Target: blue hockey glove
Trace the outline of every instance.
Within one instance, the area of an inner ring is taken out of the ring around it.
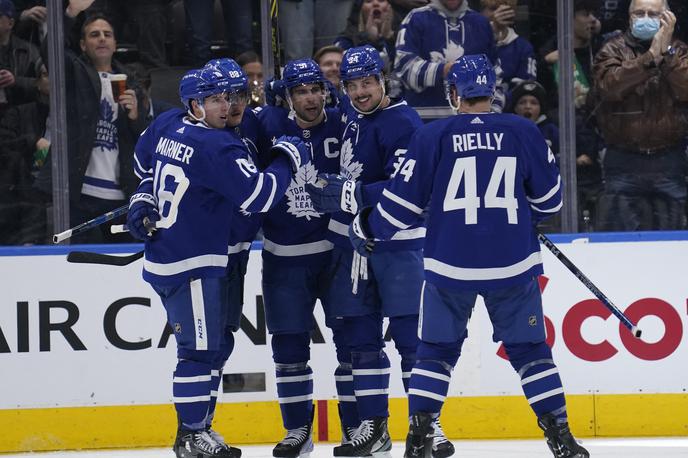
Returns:
[[[271,150],[274,154],[277,152],[287,155],[292,165],[293,172],[297,173],[300,166],[307,164],[312,161],[312,154],[310,146],[297,137],[283,135],[277,139]]]
[[[306,183],[306,189],[313,204],[314,209],[321,213],[331,213],[340,211],[344,211],[353,214],[357,214],[362,205],[361,185],[352,180],[348,180],[341,176],[336,174],[319,174],[315,183]]]
[[[134,238],[144,241],[149,240],[152,236],[155,229],[154,223],[160,220],[160,216],[157,210],[157,205],[155,199],[151,194],[145,193],[136,193],[130,198],[130,202],[126,225],[128,230]]]
[[[288,105],[286,101],[286,87],[282,80],[275,80],[274,78],[270,78],[264,82],[264,92],[265,96],[266,104],[272,106],[288,108]]]
[[[350,225],[348,231],[350,241],[355,251],[360,255],[364,257],[369,257],[374,248],[374,240],[371,234],[367,219],[373,207],[365,207],[354,219]]]

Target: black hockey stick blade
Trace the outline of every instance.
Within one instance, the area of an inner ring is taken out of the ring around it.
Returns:
[[[96,264],[119,266],[125,266],[130,264],[143,257],[144,251],[137,252],[131,255],[123,256],[118,256],[92,252],[72,251],[67,255],[67,261],[71,263]]]

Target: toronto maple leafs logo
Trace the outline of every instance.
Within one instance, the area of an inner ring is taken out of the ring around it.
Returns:
[[[361,176],[363,169],[363,165],[359,162],[354,160],[353,147],[351,138],[347,138],[342,145],[340,155],[340,173],[347,179],[356,181]]]
[[[117,127],[115,123],[117,113],[111,103],[104,97],[100,101],[100,119],[98,119],[96,126],[96,133],[95,146],[110,150],[115,149],[115,143],[117,139]]]
[[[305,218],[309,221],[313,218],[319,218],[320,214],[313,207],[312,202],[305,188],[305,184],[316,180],[318,172],[311,162],[299,167],[298,171],[292,180],[286,193],[287,197],[287,212],[298,218]]]
[[[446,48],[443,48],[441,52],[437,51],[430,51],[430,60],[433,62],[453,62],[464,55],[465,51],[463,47],[459,44],[449,40]]]

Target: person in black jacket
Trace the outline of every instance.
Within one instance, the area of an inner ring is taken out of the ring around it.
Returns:
[[[70,206],[70,223],[77,224],[125,204],[127,198],[136,188],[139,181],[133,172],[133,152],[138,136],[146,128],[146,117],[140,115],[141,95],[133,78],[127,77],[127,89],[115,99],[110,81],[113,74],[126,74],[124,67],[113,60],[116,44],[112,26],[105,16],[94,14],[86,18],[81,29],[80,47],[82,52],[79,57],[67,49],[65,61],[65,80],[67,96],[67,129]],[[100,231],[87,231],[72,241],[79,243],[95,243],[133,240],[129,236],[119,237],[110,235],[108,225],[103,225]],[[65,32],[73,28],[75,17],[90,6],[94,0],[70,0],[65,13]],[[37,180],[38,188],[50,193],[51,164],[50,155]],[[118,224],[124,221],[115,220],[111,224]]]

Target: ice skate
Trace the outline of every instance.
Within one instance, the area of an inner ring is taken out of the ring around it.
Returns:
[[[590,456],[588,451],[578,444],[572,435],[570,431],[568,423],[557,424],[555,417],[550,413],[538,418],[538,425],[544,432],[546,441],[555,458],[587,458]]]

